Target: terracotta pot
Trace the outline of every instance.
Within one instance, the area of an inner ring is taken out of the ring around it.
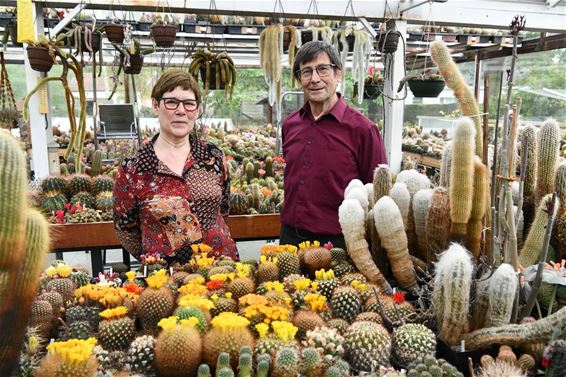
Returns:
[[[120,24],[108,24],[105,26],[105,30],[106,36],[110,42],[119,44],[123,43],[124,39],[124,26]]]
[[[157,47],[161,47],[168,48],[173,46],[175,41],[177,29],[177,25],[152,25],[150,35],[154,40]]]
[[[130,66],[126,67],[124,67],[124,72],[128,74],[139,74],[141,71],[143,64],[143,56],[138,54],[139,55],[131,55],[130,58]]]
[[[26,50],[27,50],[28,59],[31,67],[34,70],[42,72],[49,72],[54,63],[53,59],[49,53],[49,49],[45,47],[39,46],[28,46]]]
[[[436,97],[441,93],[445,86],[445,83],[443,79],[438,79],[426,78],[422,79],[418,78],[414,78],[407,81],[408,86],[415,97],[429,97],[427,98]]]

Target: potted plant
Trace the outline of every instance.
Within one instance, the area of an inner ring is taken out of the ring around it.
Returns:
[[[189,67],[189,71],[197,80],[199,73],[201,78],[203,87],[206,93],[210,90],[215,90],[224,89],[225,95],[231,97],[236,81],[236,72],[234,63],[226,51],[221,52],[217,54],[212,52],[208,49],[198,49],[192,56],[192,61]]]
[[[44,35],[39,35],[39,41],[25,41],[28,45],[26,50],[30,67],[34,70],[41,72],[49,72],[56,60],[56,55],[55,53],[58,46],[62,46],[65,35],[59,35],[48,40]]]
[[[400,32],[393,30],[388,30],[386,31],[382,30],[377,38],[378,38],[378,47],[379,51],[386,54],[390,54],[394,53],[397,49],[399,40],[401,36]]]
[[[437,97],[441,93],[445,86],[445,83],[441,75],[435,71],[427,71],[422,73],[409,75],[405,76],[400,82],[398,92],[402,90],[404,85],[408,84],[409,88],[415,97]]]
[[[83,17],[84,18],[79,19],[79,24],[75,23],[73,27],[66,33],[71,48],[75,49],[75,54],[81,54],[87,50],[91,56],[100,50],[101,46],[102,31],[105,30],[105,25],[97,24],[96,19],[93,15],[89,15],[90,21]]]
[[[105,31],[107,39],[112,43],[123,44],[124,38],[125,26],[118,21],[112,20],[112,22],[105,25]]]
[[[15,98],[9,78],[4,58],[4,53],[0,51],[0,93],[0,128],[4,128],[9,129],[17,127],[20,114],[17,108]]]
[[[154,52],[154,48],[142,49],[139,40],[133,39],[131,44],[124,49],[119,48],[115,46],[121,53],[121,64],[124,69],[124,72],[128,74],[140,74],[143,64],[143,57],[153,52]]]
[[[363,92],[363,99],[374,99],[378,97],[381,93],[383,89],[383,84],[384,80],[380,72],[370,67],[369,73],[365,78],[363,84],[361,85],[357,81],[354,85],[353,92],[353,98],[356,98],[358,94],[361,86]]]
[[[153,23],[151,26],[151,30],[150,34],[154,41],[156,46],[159,47],[168,48],[173,47],[175,40],[178,26],[175,19],[172,15],[168,14],[164,16],[160,15],[153,15]]]

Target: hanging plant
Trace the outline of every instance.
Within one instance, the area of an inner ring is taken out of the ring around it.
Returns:
[[[323,43],[332,44],[333,30],[328,26],[310,26],[310,27],[301,31],[301,40],[302,44],[309,42],[313,40],[319,40],[325,42]]]
[[[124,48],[114,45],[114,46],[120,53],[120,66],[123,67],[125,74],[139,74],[143,66],[143,58],[144,56],[154,52],[154,48],[142,49],[139,40],[133,38]]]
[[[352,77],[358,84],[358,92],[362,92],[364,84],[366,72],[368,71],[370,54],[372,49],[373,39],[369,33],[363,30],[356,29],[354,25],[348,25],[346,28],[336,31],[333,37],[333,44],[338,49],[343,68],[345,67],[349,49],[347,37],[353,37]],[[345,86],[341,86],[342,94],[346,94]],[[360,96],[358,99],[358,104],[362,103],[363,98]]]
[[[234,63],[226,51],[216,54],[207,49],[198,49],[192,56],[192,61],[188,69],[191,74],[197,79],[200,74],[202,84],[206,94],[210,90],[217,90],[224,89],[225,93],[225,97],[231,97],[236,81],[236,71]]]
[[[15,99],[4,60],[4,53],[0,50],[0,64],[1,68],[0,73],[0,128],[10,129],[17,127],[20,116],[19,112],[17,109]]]
[[[176,38],[176,34],[178,29],[177,23],[175,19],[172,15],[168,14],[164,16],[160,15],[154,15],[150,34],[154,41],[157,47],[168,48],[173,47]]]
[[[119,23],[113,22],[106,25],[105,26],[105,33],[108,40],[112,43],[122,44],[124,42],[125,32],[125,26]]]
[[[43,35],[38,36],[38,41],[26,41],[27,45],[26,52],[27,52],[29,64],[32,69],[41,72],[49,72],[54,63],[56,63],[56,49],[63,46],[63,40],[67,37],[63,34],[52,38],[48,39]]]
[[[262,31],[259,39],[260,65],[264,73],[265,80],[268,85],[268,97],[269,103],[272,107],[277,101],[277,108],[280,114],[280,102],[282,91],[282,67],[281,60],[286,46],[288,50],[288,63],[292,67],[297,49],[301,44],[301,35],[295,27],[290,25],[284,26],[280,24],[275,24]],[[292,86],[295,82],[293,74]]]
[[[370,67],[369,73],[365,78],[363,84],[363,99],[373,99],[378,98],[383,90],[383,84],[384,80],[380,72]],[[353,98],[357,98],[359,91],[359,85],[357,81],[353,88]]]
[[[91,23],[80,23],[75,25],[71,30],[66,33],[71,47],[75,50],[74,55],[76,56],[80,55],[82,61],[83,53],[88,51],[91,60],[97,51],[98,52],[101,48],[102,31],[105,30],[105,25],[97,25],[95,15],[87,15],[90,19]]]

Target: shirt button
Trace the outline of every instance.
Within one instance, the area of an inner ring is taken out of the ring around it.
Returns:
[[[311,139],[310,141],[309,139],[307,142],[308,145],[311,145],[312,143]]]
[[[304,180],[300,180],[300,184],[303,185],[304,185]]]

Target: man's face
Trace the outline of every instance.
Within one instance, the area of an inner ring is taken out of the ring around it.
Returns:
[[[299,69],[303,72],[300,80],[301,86],[305,96],[305,99],[311,103],[322,104],[333,100],[336,92],[337,87],[342,78],[342,71],[332,66],[329,56],[324,52],[320,52],[312,61],[300,64]]]

